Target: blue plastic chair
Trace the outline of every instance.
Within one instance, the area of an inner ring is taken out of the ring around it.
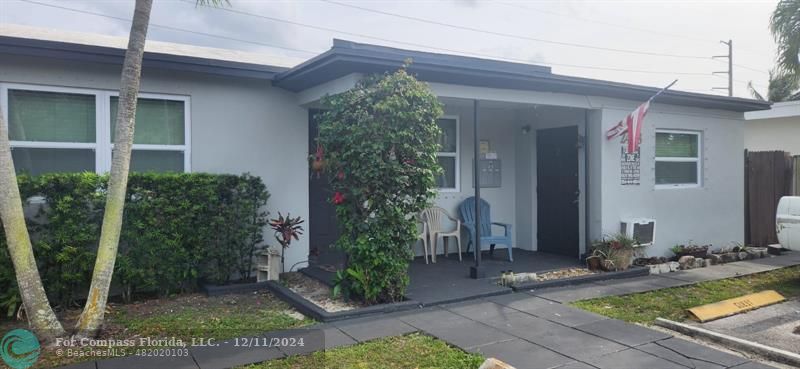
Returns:
[[[479,224],[481,233],[480,242],[481,245],[490,244],[490,255],[492,255],[497,244],[503,245],[507,246],[509,261],[513,262],[511,234],[512,234],[512,225],[507,223],[491,222],[490,205],[485,200],[481,199],[480,217],[481,217]],[[464,225],[469,230],[469,241],[467,247],[468,252],[475,238],[475,197],[469,197],[460,204],[459,209]],[[492,235],[491,225],[496,225],[504,228],[504,236],[499,236]]]

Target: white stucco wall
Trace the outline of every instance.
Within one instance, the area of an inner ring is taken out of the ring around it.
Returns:
[[[515,191],[516,184],[514,138],[516,134],[516,118],[513,111],[494,108],[479,108],[479,139],[490,141],[490,151],[497,153],[501,163],[501,188],[481,188],[481,198],[486,200],[491,206],[491,215],[493,221],[513,224],[516,228],[516,210]],[[471,102],[450,102],[445,105],[445,115],[459,116],[460,158],[459,162],[460,172],[460,190],[456,192],[440,192],[435,201],[436,205],[446,209],[454,218],[460,218],[458,207],[466,198],[473,196],[473,191],[472,160],[474,156],[473,131],[473,112]],[[462,249],[466,251],[467,239],[465,231],[462,236],[463,244]],[[512,235],[512,241],[517,247],[529,248],[530,246],[518,244]],[[437,253],[443,253],[442,243],[440,239]],[[494,232],[503,232],[498,227]],[[455,250],[451,241],[451,252]],[[421,254],[421,249],[417,248],[417,254]],[[446,230],[451,226],[445,223]]]
[[[189,96],[191,104],[191,171],[199,172],[241,174],[247,172],[261,177],[271,195],[268,206],[271,215],[279,211],[308,218],[307,137],[307,110],[296,103],[294,94],[270,86],[268,82],[254,80],[150,69],[144,69],[140,92],[183,95]],[[121,67],[104,64],[92,64],[63,61],[53,61],[20,56],[2,55],[0,59],[0,83],[20,83],[96,89],[118,90]],[[286,251],[287,267],[308,258],[308,237],[302,237]],[[269,231],[264,233],[269,244],[276,244]]]
[[[666,255],[672,245],[689,241],[723,246],[743,239],[743,156],[745,125],[740,113],[671,106],[655,103],[647,118],[643,133],[642,156],[642,184],[638,186],[621,186],[619,171],[619,141],[605,141],[604,132],[635,108],[638,102],[573,95],[436,84],[430,85],[446,104],[445,114],[458,116],[460,125],[460,192],[440,192],[435,202],[458,218],[458,205],[472,194],[472,98],[481,98],[479,139],[486,139],[502,161],[502,188],[482,188],[482,196],[491,203],[493,220],[514,224],[514,246],[525,249],[536,249],[535,129],[576,124],[582,132],[588,109],[589,188],[585,188],[583,174],[579,180],[581,188],[580,237],[584,245],[584,203],[588,193],[591,239],[598,238],[603,234],[617,232],[622,217],[651,217],[657,219],[657,241],[648,251],[650,255]],[[141,92],[186,95],[191,97],[192,133],[192,171],[231,174],[250,172],[261,177],[272,195],[268,208],[273,214],[280,210],[308,218],[307,109],[300,105],[313,102],[324,90],[295,94],[270,86],[268,82],[171,71],[144,70]],[[26,83],[114,90],[119,86],[119,67],[4,55],[0,59],[0,82]],[[703,184],[701,188],[658,190],[654,188],[654,141],[656,128],[699,130],[703,138]],[[301,238],[287,253],[287,266],[308,258],[308,238]],[[529,110],[533,104],[578,108],[570,110],[550,107],[537,116]],[[336,90],[355,81],[351,78],[329,87]],[[521,127],[531,125],[531,134],[522,136]],[[579,167],[582,171],[584,156],[581,151]]]
[[[744,237],[744,196],[743,173],[744,123],[742,114],[738,113],[671,106],[654,103],[647,116],[642,133],[641,158],[641,186],[622,186],[620,180],[620,140],[603,141],[601,190],[602,196],[602,231],[607,234],[618,232],[620,219],[631,217],[655,218],[657,223],[656,243],[645,251],[652,256],[670,255],[669,248],[676,244],[692,242],[700,244],[711,244],[715,247],[727,246],[734,242],[742,242]],[[657,128],[698,131],[702,132],[702,187],[696,188],[655,189],[655,134]],[[600,134],[615,125],[635,108],[635,104],[620,102],[606,103],[602,111],[602,129]]]
[[[768,119],[759,119],[746,121],[745,126],[745,148],[752,151],[771,151],[775,150],[786,151],[794,155],[800,155],[800,116],[793,116]]]

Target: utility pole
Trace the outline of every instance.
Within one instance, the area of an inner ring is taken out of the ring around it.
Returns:
[[[721,89],[728,90],[728,96],[733,96],[733,44],[732,39],[728,41],[719,41],[723,44],[728,45],[728,55],[714,56],[712,58],[728,58],[728,71],[723,71],[713,72],[713,74],[728,74],[728,87],[714,87],[711,89]]]

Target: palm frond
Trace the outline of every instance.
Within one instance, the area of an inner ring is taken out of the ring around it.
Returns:
[[[777,5],[770,19],[770,30],[778,46],[778,51],[777,60],[779,71],[788,74],[800,74],[800,60],[798,60],[798,54],[800,51],[800,0],[781,0]]]

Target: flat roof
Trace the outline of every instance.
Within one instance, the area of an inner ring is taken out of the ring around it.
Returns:
[[[749,112],[745,113],[745,119],[750,120],[773,119],[780,118],[797,117],[800,123],[800,101],[790,101],[788,102],[779,102],[772,105],[771,109],[767,110]]]
[[[379,73],[394,70],[402,66],[407,59],[413,60],[408,70],[424,81],[496,88],[528,90],[595,96],[604,96],[644,102],[661,88],[553,74],[549,67],[520,63],[392,48],[337,39],[328,51],[301,64],[277,75],[274,84],[292,91],[299,91],[353,73]],[[769,109],[771,103],[751,99],[669,90],[658,98],[660,103],[742,112]]]
[[[190,45],[147,40],[143,62],[144,67],[157,67],[178,70],[185,70],[226,75],[270,79],[277,73],[284,71],[301,63],[303,59],[267,54],[246,52],[235,50],[204,47]],[[0,24],[0,52],[27,55],[52,57],[75,60],[117,64],[122,64],[127,46],[128,37],[121,37],[48,29],[11,24]]]
[[[277,86],[297,92],[352,73],[381,73],[398,69],[409,59],[413,61],[408,70],[423,81],[507,89],[530,90],[593,96],[603,96],[644,102],[661,88],[553,74],[549,67],[529,64],[402,49],[335,39],[330,50],[308,60],[282,56],[154,41],[148,40],[145,47],[143,66],[268,80]],[[92,62],[122,64],[128,38],[38,28],[18,25],[0,24],[0,53],[7,53]],[[669,90],[659,97],[659,103],[743,112],[770,109],[770,103],[751,99]]]

